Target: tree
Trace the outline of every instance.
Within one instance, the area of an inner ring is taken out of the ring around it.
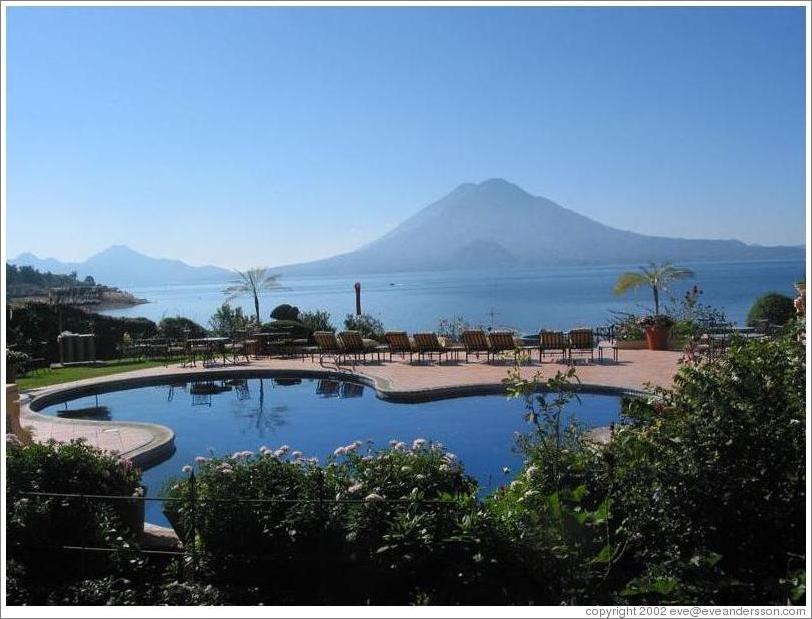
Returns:
[[[280,287],[277,281],[278,275],[267,275],[268,267],[253,267],[244,271],[234,270],[240,277],[224,290],[224,294],[227,296],[226,303],[242,295],[252,295],[254,303],[257,323],[261,325],[259,301],[259,296],[262,292]]]
[[[651,288],[654,300],[655,314],[659,316],[659,302],[660,292],[667,290],[669,284],[673,281],[694,277],[694,272],[689,269],[675,266],[668,262],[657,264],[651,261],[647,267],[640,267],[639,272],[634,271],[622,273],[619,277],[613,289],[614,294],[621,295],[631,290],[646,286]]]
[[[232,308],[228,302],[219,307],[209,321],[209,327],[213,334],[217,336],[231,337],[235,332],[247,329],[250,322],[250,318],[244,315],[241,307]]]
[[[749,311],[747,317],[747,324],[754,327],[759,321],[766,320],[768,323],[776,325],[785,325],[796,313],[793,299],[788,296],[774,292],[763,295],[756,300]]]

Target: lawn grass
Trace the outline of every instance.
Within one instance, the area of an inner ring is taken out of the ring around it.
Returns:
[[[164,365],[164,361],[144,360],[123,360],[119,361],[111,361],[101,366],[81,366],[53,369],[43,369],[36,372],[32,371],[23,377],[18,377],[17,384],[21,391],[31,389],[78,380],[103,376],[141,369],[145,369]]]

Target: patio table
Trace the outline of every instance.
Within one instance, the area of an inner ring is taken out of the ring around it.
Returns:
[[[230,341],[228,337],[206,337],[202,338],[193,338],[188,340],[191,349],[193,362],[194,365],[194,357],[195,345],[203,348],[203,357],[202,362],[205,367],[214,363],[215,357],[221,354],[223,359],[223,364],[227,363],[227,358],[225,345]]]
[[[275,331],[273,332],[260,332],[254,333],[251,337],[256,338],[259,342],[258,351],[264,356],[270,356],[271,352],[271,346],[274,344],[283,344],[287,338],[289,338],[291,334],[289,332]]]

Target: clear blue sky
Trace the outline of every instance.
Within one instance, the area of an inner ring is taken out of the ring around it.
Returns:
[[[691,237],[734,238],[765,244],[801,244],[804,240],[804,13],[802,8],[171,8],[9,8],[7,12],[7,256],[26,251],[67,260],[79,260],[119,242],[150,255],[238,267],[313,259],[348,250],[373,239],[461,183],[499,176],[604,223],[645,233]]]

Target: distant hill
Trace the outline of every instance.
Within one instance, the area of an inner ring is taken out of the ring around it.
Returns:
[[[543,197],[533,196],[514,184],[501,179],[492,179],[478,184],[463,184],[441,199],[426,207],[382,237],[352,252],[308,263],[289,265],[275,269],[287,275],[302,274],[352,274],[402,271],[602,264],[631,264],[669,260],[676,262],[803,258],[804,247],[770,247],[751,245],[735,240],[702,240],[649,236],[610,227],[561,206]]]
[[[49,271],[53,273],[68,273],[76,271],[80,279],[91,274],[96,280],[122,287],[145,286],[172,284],[217,283],[233,279],[233,272],[219,267],[211,266],[193,267],[179,260],[152,258],[121,245],[115,245],[79,263],[62,262],[53,258],[41,259],[31,253],[24,253],[8,262],[18,266],[31,266],[41,271]]]

